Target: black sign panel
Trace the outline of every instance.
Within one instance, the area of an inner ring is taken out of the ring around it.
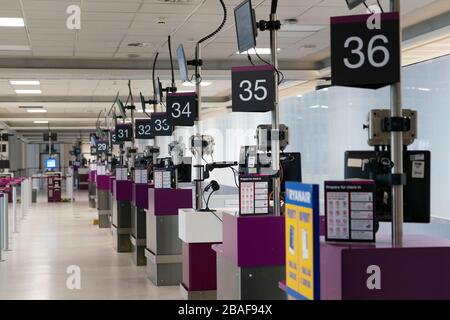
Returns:
[[[167,112],[167,118],[170,125],[177,126],[193,126],[197,115],[197,98],[196,93],[192,92],[187,93],[168,93],[166,98]]]
[[[364,15],[333,17],[331,19],[331,55],[332,85],[375,89],[401,81],[400,80],[400,58],[399,17],[398,13],[386,13],[384,14]]]
[[[128,141],[132,141],[133,133],[133,128],[131,123],[127,124],[118,124],[117,123],[115,132],[116,136],[116,141],[119,143]]]
[[[167,117],[167,115],[164,111],[164,113],[152,113],[151,118],[151,130],[152,134],[154,137],[161,136],[171,136],[173,132],[173,126],[169,124]]]
[[[152,129],[151,131],[152,124],[152,120],[150,119],[136,119],[135,122],[135,138],[138,139],[153,139],[154,137],[152,134]]]
[[[121,143],[117,142],[115,130],[111,130],[110,133],[110,144],[112,145],[116,145]]]
[[[109,150],[109,142],[104,140],[100,140],[102,141],[97,141],[96,150],[97,148],[97,155],[108,154]]]
[[[264,112],[273,110],[275,106],[275,77],[273,67],[269,65],[261,65],[263,66],[240,67],[232,68],[232,112]]]

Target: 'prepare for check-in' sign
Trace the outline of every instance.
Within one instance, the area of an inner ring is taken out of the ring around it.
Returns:
[[[197,97],[196,93],[192,92],[185,93],[168,93],[166,98],[167,112],[167,119],[169,124],[173,126],[193,126],[197,115]]]
[[[331,57],[332,85],[376,89],[388,85],[393,84],[400,81],[400,48],[399,13],[394,13],[375,14],[348,16],[331,17]]]
[[[107,154],[109,150],[109,142],[107,141],[105,141],[101,140],[103,141],[98,141],[96,145],[96,154],[98,155]]]
[[[152,120],[150,119],[136,119],[135,122],[135,138],[138,139],[153,139],[154,137],[152,134],[151,125],[152,127]]]
[[[151,130],[152,134],[154,137],[161,136],[171,136],[173,132],[173,126],[169,124],[168,120],[167,113],[163,112],[159,113],[152,113],[151,118]]]
[[[232,68],[232,112],[265,112],[274,110],[275,106],[275,77],[273,67],[269,65],[264,65],[260,66],[240,67]]]
[[[131,141],[132,141],[133,133],[133,128],[131,123],[127,124],[118,124],[117,123],[115,132],[116,136],[116,141],[120,143],[122,142]]]

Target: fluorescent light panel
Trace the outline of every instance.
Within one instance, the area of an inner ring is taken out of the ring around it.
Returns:
[[[25,25],[23,18],[16,18],[0,17],[0,27],[24,27]]]
[[[30,46],[26,45],[0,45],[0,51],[29,51],[31,50]]]
[[[30,113],[45,113],[48,111],[44,109],[27,109],[27,112]]]
[[[196,83],[192,83],[187,81],[182,83],[182,86],[191,87],[197,86],[194,84]],[[206,87],[212,85],[212,82],[204,81],[202,81],[200,85],[202,87]]]
[[[10,80],[11,85],[40,85],[40,81],[38,80]]]
[[[322,25],[307,25],[287,24],[283,24],[281,27],[280,31],[283,32],[317,32],[324,29],[326,27]]]
[[[251,55],[257,55],[255,54],[262,55],[267,55],[271,54],[271,49],[269,48],[252,48],[248,50],[241,53],[237,52],[235,53],[238,54],[244,54],[246,55],[247,53]],[[278,48],[277,51],[279,51],[282,49]],[[255,51],[256,49],[256,53]]]
[[[47,124],[50,122],[47,120],[36,120],[34,121],[33,122],[33,123],[38,124]]]
[[[14,91],[18,94],[42,94],[42,90],[38,89],[17,89]]]

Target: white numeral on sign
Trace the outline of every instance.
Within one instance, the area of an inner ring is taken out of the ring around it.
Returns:
[[[174,118],[178,118],[182,115],[187,115],[185,116],[190,117],[191,113],[190,109],[190,105],[189,101],[182,109],[180,103],[176,102],[177,103],[173,103],[172,107],[174,108],[174,112],[172,112],[172,117]]]
[[[253,98],[259,101],[264,101],[267,97],[267,89],[262,84],[266,83],[266,79],[259,79],[261,80],[256,80],[255,83],[254,91],[252,91],[252,85],[251,81],[247,80],[243,80],[240,84],[240,88],[244,88],[244,89],[243,91],[248,94],[239,94],[239,96],[241,100],[246,102],[252,100]],[[258,95],[259,90],[260,91],[262,92]]]
[[[107,145],[105,144],[98,144],[98,151],[106,151],[107,147]]]
[[[142,136],[145,135],[150,135],[151,130],[151,126],[149,125],[138,125],[138,134]]]
[[[381,68],[387,65],[389,61],[390,57],[389,52],[386,47],[382,46],[373,46],[377,40],[382,40],[385,44],[390,43],[386,36],[382,35],[377,35],[372,37],[370,41],[368,46],[368,50],[367,54],[369,62],[372,66],[377,68]],[[353,36],[347,39],[344,44],[344,48],[349,48],[350,44],[354,42],[357,44],[357,48],[352,50],[351,49],[351,53],[359,56],[359,61],[356,63],[351,63],[348,58],[344,58],[344,63],[348,69],[357,69],[363,66],[366,60],[366,58],[362,50],[364,46],[363,40],[359,37]],[[377,51],[383,52],[384,56],[383,60],[380,62],[375,61],[374,56]]]
[[[170,127],[169,126],[167,123],[167,119],[156,119],[155,122],[155,130],[158,131],[168,131]]]

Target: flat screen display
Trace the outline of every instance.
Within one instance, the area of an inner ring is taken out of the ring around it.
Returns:
[[[184,48],[182,44],[180,44],[177,48],[176,52],[178,61],[179,70],[180,74],[180,78],[182,82],[188,81],[188,74],[187,63]]]
[[[251,0],[246,0],[234,9],[236,31],[237,33],[238,47],[238,51],[241,53],[246,51],[252,48],[256,47],[256,25],[254,13],[251,2]]]
[[[51,159],[47,159],[46,162],[46,168],[48,169],[52,169],[56,168],[56,159],[49,158]]]

